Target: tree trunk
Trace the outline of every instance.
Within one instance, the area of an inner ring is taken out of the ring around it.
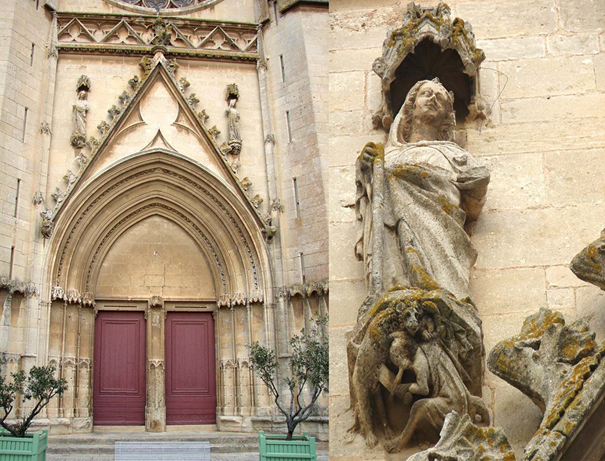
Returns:
[[[292,440],[293,436],[293,431],[288,430],[288,431],[287,435],[286,440]]]

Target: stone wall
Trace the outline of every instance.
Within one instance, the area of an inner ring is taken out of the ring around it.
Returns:
[[[598,237],[605,224],[605,33],[605,4],[588,0],[476,1],[455,0],[448,3],[453,14],[471,23],[479,45],[487,57],[480,70],[480,91],[490,107],[489,121],[459,124],[456,141],[491,170],[491,182],[486,205],[471,233],[480,257],[471,276],[471,290],[483,320],[485,343],[488,353],[497,342],[518,332],[525,317],[543,307],[561,311],[569,320],[591,315],[591,328],[597,332],[597,340],[605,340],[605,293],[577,279],[567,267],[575,254]],[[330,75],[330,280],[333,307],[330,320],[331,380],[330,411],[331,416],[330,459],[385,459],[381,449],[367,450],[358,436],[353,445],[343,444],[343,433],[352,422],[348,393],[345,334],[355,325],[357,310],[366,294],[362,262],[356,261],[353,249],[356,240],[355,195],[355,159],[367,141],[385,142],[386,132],[373,129],[371,117],[380,102],[380,80],[370,67],[378,56],[388,27],[401,24],[407,1],[380,0],[371,3],[354,0],[331,0]],[[483,398],[493,416],[493,424],[503,427],[518,455],[541,421],[539,409],[523,394],[486,371]],[[437,6],[437,1],[419,2],[423,6]]]

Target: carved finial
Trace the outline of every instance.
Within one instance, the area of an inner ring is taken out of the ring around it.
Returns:
[[[132,97],[131,94],[126,91],[124,91],[119,97],[118,99],[121,105],[126,106],[130,103],[131,97]]]
[[[244,191],[248,192],[248,191],[252,185],[252,183],[248,177],[244,177],[241,181],[240,183]]]
[[[259,194],[256,194],[251,200],[252,205],[258,210],[260,210],[260,208],[264,200],[263,199]]]
[[[185,77],[181,77],[179,80],[179,84],[178,84],[180,92],[184,93],[189,86],[190,86],[190,82]]]
[[[205,124],[209,117],[206,112],[204,108],[202,111],[197,113],[199,119],[201,120],[202,124]]]
[[[86,92],[90,91],[91,84],[90,79],[89,77],[85,75],[81,75],[77,83],[77,92],[83,91],[87,91]]]
[[[208,130],[209,134],[213,137],[216,142],[217,138],[220,134],[221,133],[216,126],[214,126]]]

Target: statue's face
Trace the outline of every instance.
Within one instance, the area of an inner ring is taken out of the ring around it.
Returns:
[[[414,117],[418,117],[422,120],[431,124],[444,120],[449,111],[449,95],[443,85],[430,81],[421,86],[416,98],[414,106]]]
[[[419,327],[419,324],[416,316],[414,312],[410,311],[407,311],[404,315],[404,325],[407,331],[413,336],[417,331]]]

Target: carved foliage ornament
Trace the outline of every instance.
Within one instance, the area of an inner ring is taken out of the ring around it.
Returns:
[[[520,334],[498,343],[490,353],[487,361],[489,369],[496,375],[526,394],[544,413],[540,427],[526,446],[523,460],[552,460],[559,459],[567,443],[574,438],[596,406],[605,386],[605,343],[598,346],[595,341],[595,333],[589,330],[587,319],[583,318],[567,326],[563,314],[542,308],[539,312],[526,318]]]
[[[375,126],[381,126],[388,130],[408,90],[416,81],[438,77],[449,90],[453,88],[457,99],[467,105],[473,102],[476,76],[479,67],[485,56],[483,51],[475,47],[475,38],[470,25],[459,18],[451,20],[451,12],[447,4],[441,3],[436,7],[421,7],[412,2],[408,6],[402,26],[398,28],[389,28],[382,49],[382,56],[376,59],[373,65],[373,70],[382,80],[382,102],[373,119]],[[454,89],[453,83],[460,80],[467,84]],[[469,111],[463,105],[455,108],[459,111]],[[460,87],[471,86],[464,89],[463,94],[459,93]],[[423,58],[418,59],[417,54],[424,54]]]

